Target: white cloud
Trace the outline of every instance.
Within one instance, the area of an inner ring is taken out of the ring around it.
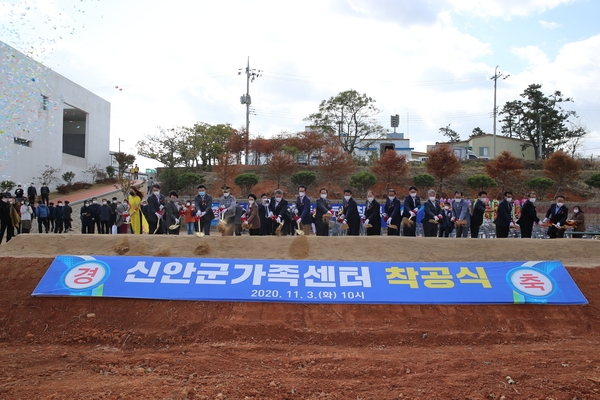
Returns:
[[[548,58],[546,54],[537,46],[527,46],[525,47],[516,47],[510,50],[512,53],[525,60],[531,65],[546,65],[548,62]]]
[[[483,18],[494,17],[510,18],[514,16],[522,17],[534,14],[539,14],[543,12],[554,8],[563,4],[567,4],[574,0],[471,0],[467,1],[461,0],[447,0],[454,10],[460,13],[469,13]]]
[[[555,22],[550,22],[542,20],[538,21],[538,22],[543,28],[548,29],[554,29],[558,28],[562,26],[563,25]]]

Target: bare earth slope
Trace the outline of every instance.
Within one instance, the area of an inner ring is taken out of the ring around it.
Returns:
[[[370,237],[221,237],[83,236],[22,235],[0,248],[0,398],[171,399],[492,399],[600,399],[600,311],[600,268],[600,242],[592,240],[477,240]],[[585,306],[540,306],[532,305],[480,306],[340,305],[159,301],[99,298],[33,298],[29,296],[56,254],[195,256],[244,258],[369,260],[374,261],[472,261],[561,259],[590,303]]]

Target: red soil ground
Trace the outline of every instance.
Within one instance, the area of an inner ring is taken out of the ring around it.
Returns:
[[[103,237],[23,235],[0,247],[0,399],[503,399],[600,399],[600,295],[599,242],[591,240],[478,240],[371,238],[203,238]],[[244,258],[244,253],[255,255],[259,246],[265,258],[357,259],[388,262],[385,256],[424,262],[436,257],[446,260],[540,259],[556,259],[558,254],[589,302],[586,306],[499,305],[494,306],[342,305],[160,301],[99,298],[33,298],[29,296],[57,253],[86,254],[154,254],[193,257],[200,253],[216,257]]]

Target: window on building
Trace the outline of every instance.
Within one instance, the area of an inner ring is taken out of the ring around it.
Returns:
[[[479,157],[489,157],[489,147],[479,147]]]
[[[63,153],[83,158],[86,158],[86,142],[87,114],[86,112],[66,104],[63,113],[63,135],[62,139],[63,143]]]
[[[31,141],[31,140],[24,139],[22,138],[14,137],[14,143],[21,146],[27,147],[31,147],[32,142]]]

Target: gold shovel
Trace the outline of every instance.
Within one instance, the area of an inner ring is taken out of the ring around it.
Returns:
[[[300,222],[301,222],[299,218],[296,222],[297,222],[298,229],[296,229],[296,234],[300,236],[301,236],[305,235],[304,231],[300,229]]]
[[[195,233],[195,236],[200,238],[205,236],[205,234],[202,230],[201,225],[201,216],[198,220],[197,225],[198,223],[198,232]]]

